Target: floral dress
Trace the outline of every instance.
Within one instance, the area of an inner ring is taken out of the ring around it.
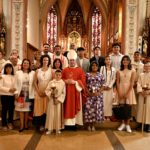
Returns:
[[[15,110],[18,111],[24,111],[26,112],[31,111],[32,105],[31,100],[29,98],[29,75],[28,73],[24,73],[23,76],[24,76],[23,79],[22,88],[17,102],[16,103]]]
[[[87,123],[98,122],[102,122],[104,118],[103,107],[103,93],[102,93],[97,96],[87,96],[87,100],[85,104],[84,115],[84,122]],[[93,76],[91,73],[87,73],[86,76],[87,88],[89,91],[90,92],[95,93],[93,92],[97,92],[104,83],[104,76],[100,73],[99,72],[95,75],[97,76]]]

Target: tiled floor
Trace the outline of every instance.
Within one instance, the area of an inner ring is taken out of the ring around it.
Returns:
[[[108,122],[98,126],[98,130],[94,132],[89,132],[83,129],[79,129],[78,131],[63,131],[62,134],[58,135],[53,134],[51,135],[40,134],[36,132],[33,130],[24,131],[23,133],[20,133],[16,130],[5,132],[1,130],[0,131],[0,150],[35,150],[33,149],[40,150],[150,150],[149,146],[150,140],[150,134],[145,133],[143,134],[134,130],[133,131],[132,133],[127,133],[124,131],[120,132],[115,130],[119,123],[113,122]],[[131,125],[134,127],[134,124]]]

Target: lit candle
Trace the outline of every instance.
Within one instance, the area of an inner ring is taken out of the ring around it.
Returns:
[[[54,82],[53,82],[51,86],[53,90],[55,87],[56,89],[56,86]]]
[[[93,93],[97,92],[96,91],[96,87],[93,86],[92,89]]]

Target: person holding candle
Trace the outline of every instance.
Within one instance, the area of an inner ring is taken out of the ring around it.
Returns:
[[[63,105],[64,99],[65,101],[66,89],[65,82],[61,79],[62,75],[61,70],[56,70],[55,73],[55,78],[51,81],[49,83],[45,91],[45,92],[49,99],[48,104],[47,112],[46,123],[45,128],[49,130],[45,133],[48,134],[52,134],[50,133],[54,130],[56,130],[56,133],[61,133],[60,129],[61,130],[64,127],[63,122]]]
[[[142,123],[143,119],[144,116],[145,131],[148,132],[150,132],[150,63],[145,63],[144,66],[144,72],[140,74],[137,84],[137,91],[139,94],[138,104],[137,115],[137,121],[138,123]],[[145,102],[145,114],[143,117],[143,110],[144,100]]]
[[[104,76],[99,72],[98,71],[99,67],[97,62],[96,61],[92,61],[94,62],[91,62],[89,70],[91,72],[86,74],[87,92],[87,99],[85,104],[84,113],[84,121],[87,125],[88,130],[91,131],[95,131],[95,124],[99,122],[102,122],[104,118],[103,105],[103,94],[102,92],[103,88],[102,88],[104,84]]]

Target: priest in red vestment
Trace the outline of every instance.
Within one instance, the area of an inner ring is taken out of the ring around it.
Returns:
[[[69,67],[65,68],[62,72],[62,77],[66,84],[66,98],[64,104],[64,117],[65,125],[72,126],[77,125],[75,124],[82,125],[83,125],[83,118],[82,111],[82,107],[84,104],[86,99],[85,88],[85,74],[83,70],[79,67],[77,67],[76,62],[77,55],[75,51],[71,50],[70,50],[67,55],[69,62]]]

